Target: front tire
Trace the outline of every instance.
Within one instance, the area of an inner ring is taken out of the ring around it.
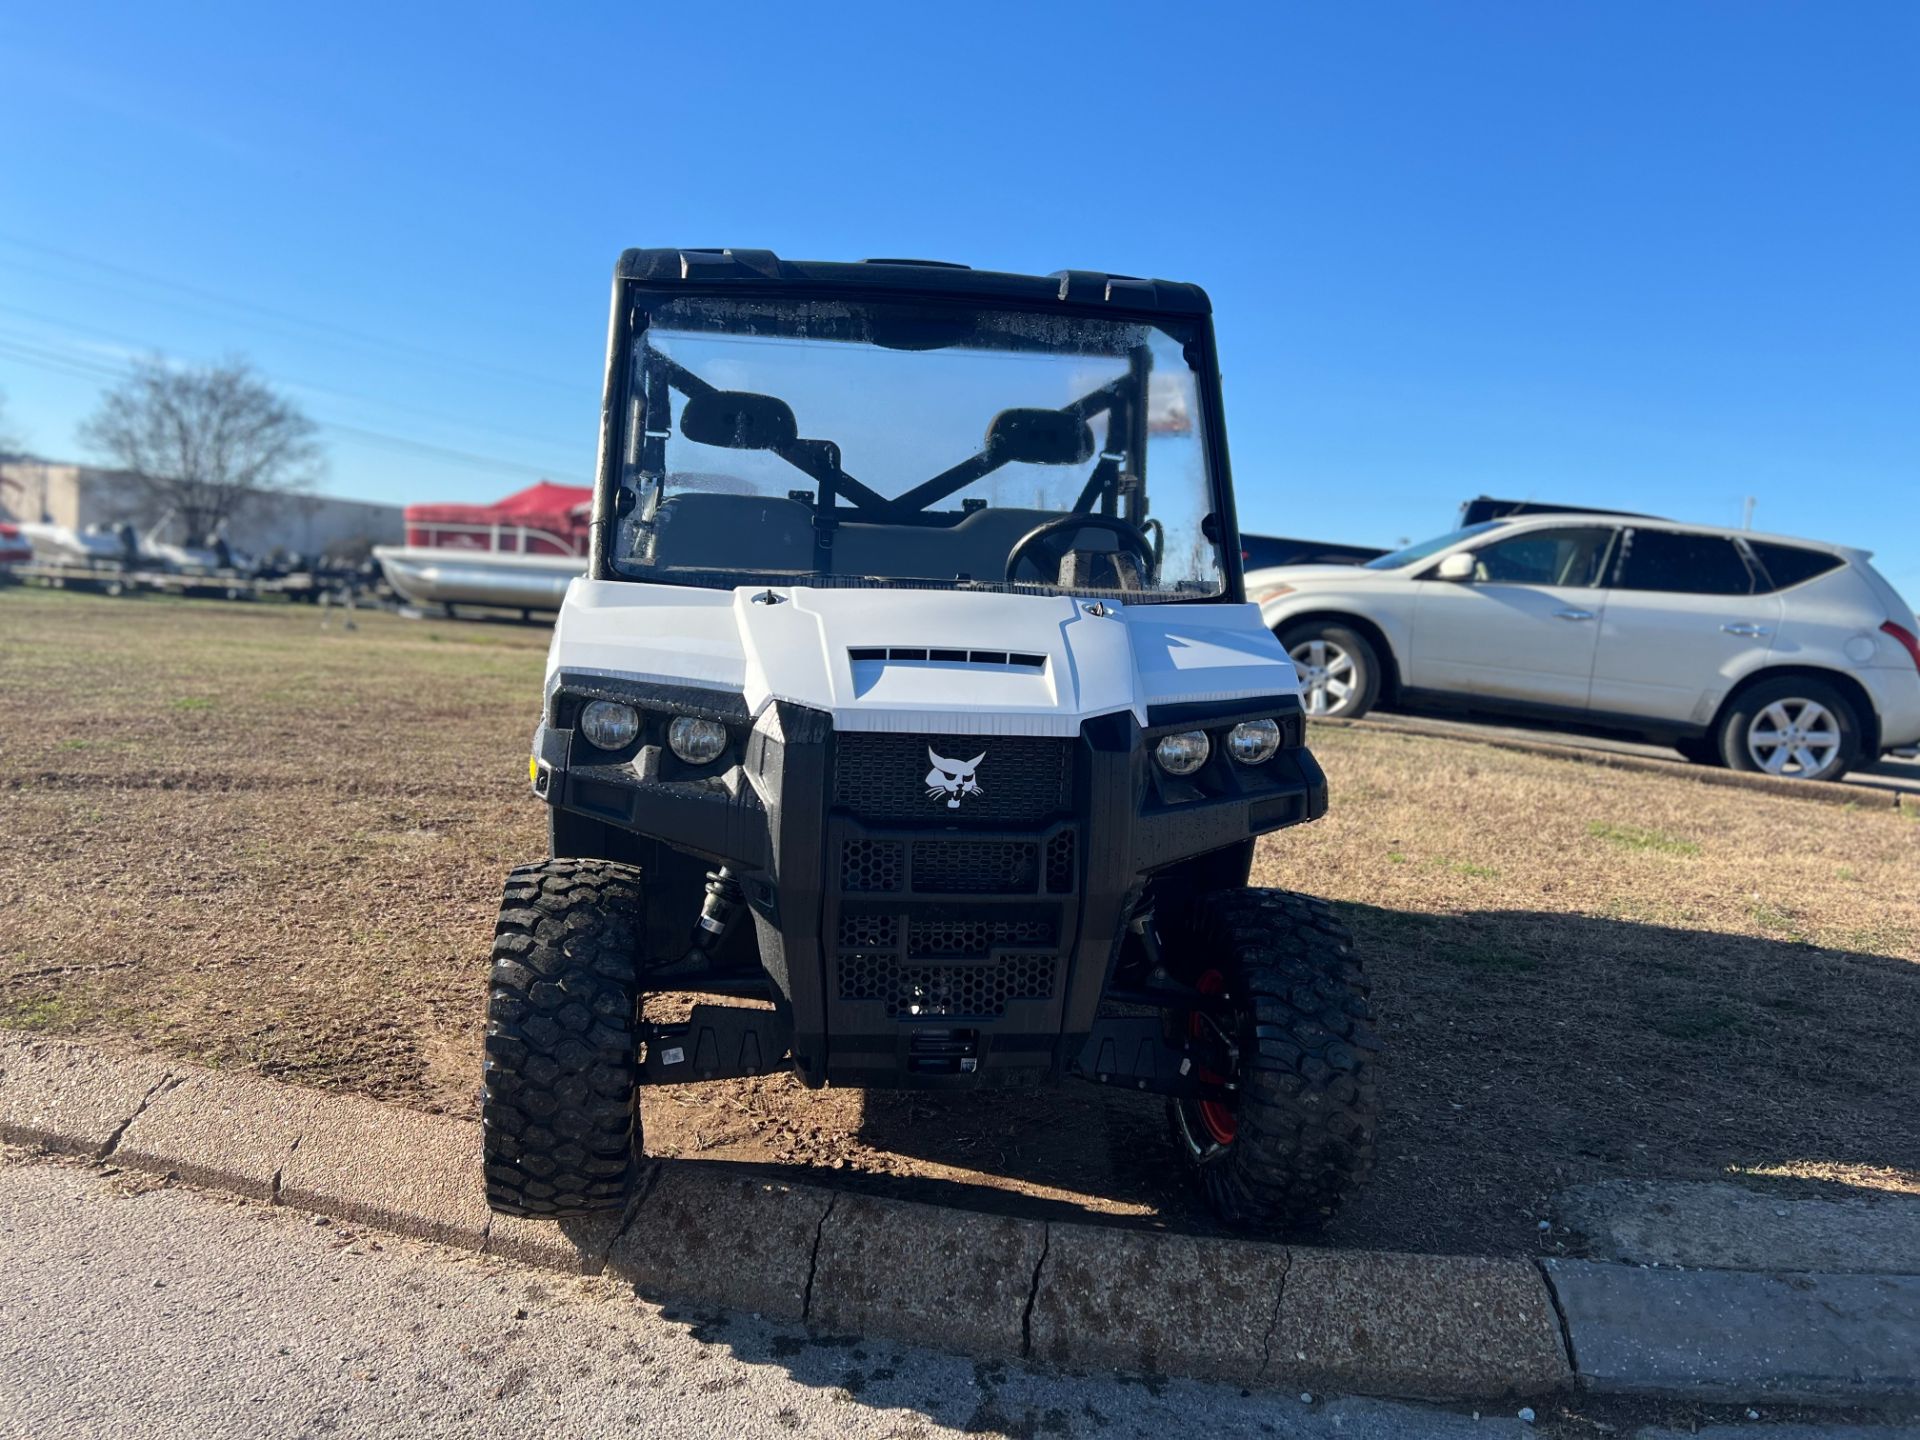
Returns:
[[[1719,747],[1726,764],[1732,769],[1796,779],[1837,781],[1858,761],[1862,748],[1861,724],[1853,705],[1837,688],[1819,679],[1788,676],[1759,682],[1737,696],[1727,708],[1719,729]]]
[[[637,1103],[640,956],[646,906],[639,870],[599,860],[557,859],[517,867],[507,879],[493,950],[484,1059],[483,1150],[488,1204],[501,1214],[554,1217],[623,1208],[639,1170],[643,1134]]]
[[[1277,890],[1243,889],[1218,892],[1199,900],[1190,930],[1169,958],[1202,992],[1221,996],[1225,1005],[1212,1021],[1197,1012],[1182,1021],[1190,1035],[1217,1021],[1234,1048],[1232,1097],[1224,1101],[1174,1099],[1168,1108],[1174,1136],[1215,1216],[1234,1228],[1304,1233],[1326,1224],[1346,1196],[1366,1181],[1374,1164],[1378,1101],[1373,1065],[1376,1048],[1367,984],[1348,932],[1325,901]]]
[[[1369,712],[1377,701],[1381,687],[1382,665],[1373,644],[1363,635],[1351,627],[1332,622],[1309,620],[1279,631],[1279,638],[1299,674],[1305,711],[1311,717],[1357,719]]]

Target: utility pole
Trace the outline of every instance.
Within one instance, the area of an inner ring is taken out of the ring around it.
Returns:
[[[1744,503],[1743,530],[1751,531],[1753,527],[1753,519],[1758,497],[1747,496]]]

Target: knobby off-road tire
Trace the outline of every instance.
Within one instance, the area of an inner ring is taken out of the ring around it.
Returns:
[[[483,1107],[484,1165],[489,1206],[502,1213],[526,1216],[578,1215],[624,1206],[638,1170],[643,1136],[636,1098],[640,954],[646,913],[640,872],[632,867],[599,860],[556,859],[517,867],[507,879],[493,950],[485,1044]]]
[[[1239,1051],[1235,1098],[1222,1104],[1176,1099],[1169,1106],[1172,1129],[1211,1208],[1222,1221],[1237,1228],[1302,1233],[1323,1226],[1346,1196],[1367,1180],[1374,1163],[1378,1100],[1373,1065],[1376,1048],[1367,984],[1348,932],[1324,901],[1278,890],[1244,889],[1216,893],[1199,901],[1191,930],[1172,959],[1206,992],[1222,994],[1230,1004],[1225,1023]],[[1207,1022],[1195,1018],[1190,1034]]]

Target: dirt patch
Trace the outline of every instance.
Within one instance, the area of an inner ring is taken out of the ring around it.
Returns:
[[[1920,1193],[1920,1051],[1910,1036],[1920,1005],[1920,826],[1911,812],[1831,807],[1430,738],[1324,729],[1313,740],[1333,785],[1330,817],[1263,843],[1256,878],[1341,901],[1375,979],[1384,1042],[1386,1111],[1377,1181],[1339,1221],[1330,1239],[1400,1248],[1525,1253],[1560,1243],[1536,1227],[1564,1186],[1613,1178],[1710,1179]],[[501,875],[544,847],[544,818],[523,779],[547,635],[541,629],[363,617],[351,633],[300,607],[97,597],[0,590],[0,1023],[471,1115],[488,943]],[[807,1091],[781,1077],[650,1093],[645,1114],[652,1151],[820,1175],[842,1185],[1033,1213],[1089,1212],[1123,1223],[1207,1228],[1178,1172],[1156,1101],[1088,1089],[973,1096]]]

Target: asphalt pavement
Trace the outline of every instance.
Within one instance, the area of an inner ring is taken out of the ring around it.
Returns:
[[[0,1436],[23,1437],[410,1437],[749,1437],[838,1436],[918,1440],[967,1435],[1325,1440],[1504,1440],[1534,1432],[1512,1412],[1486,1416],[1371,1400],[1311,1399],[1179,1381],[1072,1378],[851,1336],[821,1336],[757,1320],[659,1311],[610,1280],[563,1276],[120,1174],[26,1159],[16,1151],[0,1167]]]

